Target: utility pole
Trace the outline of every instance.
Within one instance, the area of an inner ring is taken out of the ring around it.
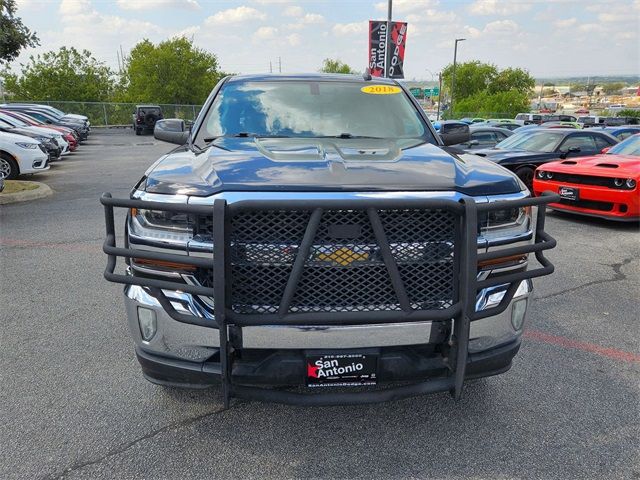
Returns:
[[[282,73],[282,69],[281,58],[279,55],[278,60],[278,69],[279,73]]]
[[[392,18],[392,0],[388,0],[388,11],[386,27],[385,54],[385,59],[384,63],[385,67],[385,71],[383,77],[388,78],[389,65],[387,65],[387,62],[390,45],[390,34]]]
[[[458,42],[464,41],[467,39],[461,38],[455,40],[454,51],[454,55],[452,75],[451,99],[450,106],[450,110],[453,115],[454,108],[455,84],[456,63],[457,61],[457,50]]]

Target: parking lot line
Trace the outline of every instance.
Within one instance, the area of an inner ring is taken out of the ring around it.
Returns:
[[[565,337],[558,336],[535,330],[527,330],[524,334],[525,338],[545,343],[592,353],[605,357],[629,363],[640,363],[640,355],[612,348],[603,347],[595,344],[573,340]]]

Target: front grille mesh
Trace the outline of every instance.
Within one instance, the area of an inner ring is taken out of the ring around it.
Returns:
[[[401,310],[400,302],[393,286],[367,211],[354,210],[324,210],[287,312],[362,312],[387,310],[394,311]],[[311,216],[312,211],[267,210],[240,211],[230,221],[230,280],[228,284],[231,310],[240,314],[272,314],[277,313]],[[444,309],[455,304],[455,241],[460,217],[445,210],[390,209],[376,211],[409,299],[410,308],[414,310]],[[213,272],[209,270],[201,270],[201,282],[208,285]],[[204,230],[196,233],[209,234],[210,223],[200,222]]]

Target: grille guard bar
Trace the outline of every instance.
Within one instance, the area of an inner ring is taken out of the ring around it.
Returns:
[[[449,390],[457,401],[461,397],[467,362],[470,322],[501,313],[507,309],[521,281],[551,274],[555,268],[542,252],[556,247],[556,241],[544,231],[546,205],[559,201],[559,195],[546,191],[539,197],[477,204],[472,197],[465,197],[459,202],[441,199],[367,199],[357,200],[245,201],[229,204],[223,199],[215,199],[213,208],[209,206],[156,202],[133,199],[115,199],[107,192],[100,199],[105,211],[106,238],[102,247],[108,258],[104,276],[110,282],[146,287],[171,317],[180,322],[218,329],[220,337],[220,372],[225,408],[233,396],[302,404],[367,403],[405,397],[433,391]],[[231,375],[232,349],[228,337],[228,326],[271,325],[309,325],[387,323],[419,321],[443,321],[454,319],[452,344],[448,359],[451,376],[401,387],[368,392],[312,395],[324,398],[311,401],[309,395],[289,392],[277,392],[260,388],[233,384]],[[320,312],[286,313],[293,297],[322,212],[327,209],[351,209],[366,210],[387,271],[402,310],[398,311],[346,312],[330,313]],[[238,314],[230,308],[230,294],[227,279],[230,275],[230,219],[240,211],[279,210],[311,210],[311,217],[292,268],[277,314]],[[409,209],[413,208],[450,211],[458,216],[459,222],[454,254],[457,292],[454,304],[443,310],[412,310],[408,304],[407,295],[376,209]],[[199,215],[213,215],[213,257],[205,258],[117,247],[114,216],[114,208],[148,209]],[[477,254],[478,214],[497,210],[538,206],[534,243]],[[172,262],[213,269],[212,287],[114,273],[118,256]],[[478,262],[534,253],[541,267],[481,280],[477,279]],[[214,298],[214,320],[177,312],[162,289],[179,291]],[[480,289],[509,283],[502,301],[497,306],[476,312],[475,299]]]

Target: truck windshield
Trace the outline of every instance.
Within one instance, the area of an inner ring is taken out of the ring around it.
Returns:
[[[377,85],[373,82],[301,81],[282,81],[253,81],[249,82],[231,81],[225,85],[217,95],[197,136],[196,144],[206,143],[206,139],[228,136],[319,138],[325,137],[407,139],[408,143],[437,142],[411,102],[400,88],[387,85]]]

